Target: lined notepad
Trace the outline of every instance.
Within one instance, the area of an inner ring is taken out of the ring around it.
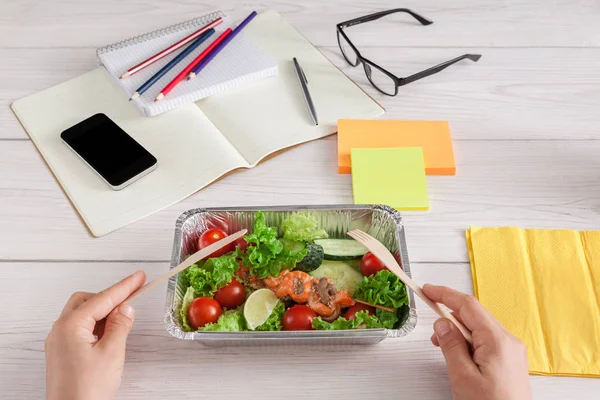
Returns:
[[[180,106],[191,103],[221,92],[245,85],[276,75],[278,70],[276,61],[265,52],[250,38],[244,34],[245,28],[203,69],[196,79],[181,82],[163,101],[153,102],[159,92],[222,33],[228,28],[234,28],[229,18],[222,12],[214,12],[174,26],[152,32],[98,49],[98,59],[125,93],[127,99],[145,82],[186,48],[185,46],[127,78],[119,79],[127,70],[175,43],[221,16],[223,22],[215,27],[215,33],[157,82],[146,93],[131,102],[146,116],[153,116]]]

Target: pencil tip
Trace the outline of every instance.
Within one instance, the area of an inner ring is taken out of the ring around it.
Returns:
[[[138,92],[134,92],[129,100],[130,101],[139,97],[140,97],[140,96]]]
[[[187,80],[190,80],[195,78],[196,76],[197,75],[193,72],[191,72],[188,76]]]
[[[157,102],[163,99],[164,97],[165,96],[161,93],[155,98],[154,102]]]
[[[121,79],[123,79],[130,76],[129,72],[127,72],[123,74],[120,78]]]

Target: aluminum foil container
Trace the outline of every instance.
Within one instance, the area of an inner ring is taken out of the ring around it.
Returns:
[[[198,250],[196,244],[201,233],[210,228],[220,228],[230,234],[245,228],[252,232],[255,211],[264,210],[268,226],[281,226],[281,222],[294,212],[300,211],[311,213],[319,222],[320,227],[326,230],[331,238],[348,238],[346,233],[353,229],[360,229],[372,235],[384,244],[392,253],[407,275],[411,276],[404,230],[400,213],[390,207],[381,205],[337,205],[333,206],[271,206],[247,208],[217,208],[193,209],[183,213],[177,220],[170,268],[177,266],[188,256]],[[187,332],[181,329],[177,313],[186,290],[176,276],[169,279],[167,291],[165,323],[167,331],[177,339],[197,341],[206,345],[218,346],[271,344],[375,344],[386,338],[399,338],[405,336],[416,327],[417,317],[413,292],[408,289],[409,305],[404,312],[399,329],[366,329],[339,331],[286,331],[264,332]]]

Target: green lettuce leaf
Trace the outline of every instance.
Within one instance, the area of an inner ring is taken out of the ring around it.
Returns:
[[[187,280],[197,296],[211,296],[214,292],[214,286],[211,272],[208,271],[196,264],[195,264],[186,269],[186,276]]]
[[[376,317],[381,326],[378,326],[388,329],[393,329],[399,320],[397,313],[394,313],[380,309],[376,309]]]
[[[245,319],[243,315],[243,308],[241,307],[237,309],[225,311],[219,318],[216,323],[210,324],[198,329],[198,331],[211,331],[234,332],[242,331],[246,330],[246,323]]]
[[[246,254],[242,256],[243,264],[250,267],[250,272],[262,279],[272,276],[278,276],[283,269],[293,269],[307,254],[306,250],[293,252],[284,247],[283,243],[277,238],[277,232],[276,228],[267,226],[265,216],[263,212],[257,211],[252,234],[245,236],[245,239],[249,244]]]
[[[179,311],[179,321],[182,328],[185,332],[190,332],[194,330],[190,325],[187,317],[187,313],[189,306],[194,299],[194,293],[195,291],[193,287],[188,287],[188,288],[182,300],[181,307]]]
[[[365,311],[361,311],[355,314],[355,319],[346,320],[343,316],[330,323],[325,321],[321,317],[313,318],[313,328],[317,330],[343,330],[356,329],[360,327],[369,329],[378,328],[382,328],[384,327],[379,321],[376,316],[371,316]]]
[[[283,232],[283,237],[288,240],[295,241],[311,242],[316,239],[327,238],[328,236],[326,231],[318,228],[318,222],[316,218],[310,215],[302,213],[296,213],[291,215],[288,219],[284,220],[281,227]]]
[[[403,305],[408,304],[408,296],[404,284],[400,281],[398,277],[394,275],[388,270],[382,270],[376,274],[368,277],[364,277],[363,281],[359,285],[353,296],[357,299],[362,300],[374,305],[382,305],[388,307],[397,309]]]
[[[212,278],[217,289],[226,285],[232,281],[235,271],[240,267],[237,260],[238,256],[238,250],[216,258],[211,258],[206,261],[202,267],[212,272]]]
[[[265,322],[261,325],[256,328],[255,331],[282,331],[282,323],[281,323],[283,315],[285,311],[285,305],[280,301],[275,307]]]
[[[340,317],[332,322],[327,322],[323,320],[320,316],[313,319],[312,325],[314,329],[319,330],[343,330],[356,329],[362,322],[362,320],[359,321],[357,312],[357,319],[346,320],[344,317]]]
[[[234,277],[234,273],[239,267],[237,260],[240,249],[217,258],[211,258],[199,264],[194,264],[186,270],[185,276],[189,285],[193,287],[195,292],[196,297],[212,297],[217,290],[231,282]]]

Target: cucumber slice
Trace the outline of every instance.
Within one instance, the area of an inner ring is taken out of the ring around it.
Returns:
[[[358,242],[352,239],[317,239],[313,242],[323,247],[325,260],[344,261],[358,259],[362,258],[363,255],[368,252],[368,249]]]
[[[354,294],[360,283],[363,279],[363,275],[358,271],[357,262],[355,261],[324,261],[319,268],[309,273],[312,277],[319,278],[326,277],[331,279],[338,290],[347,290],[352,295]]]

